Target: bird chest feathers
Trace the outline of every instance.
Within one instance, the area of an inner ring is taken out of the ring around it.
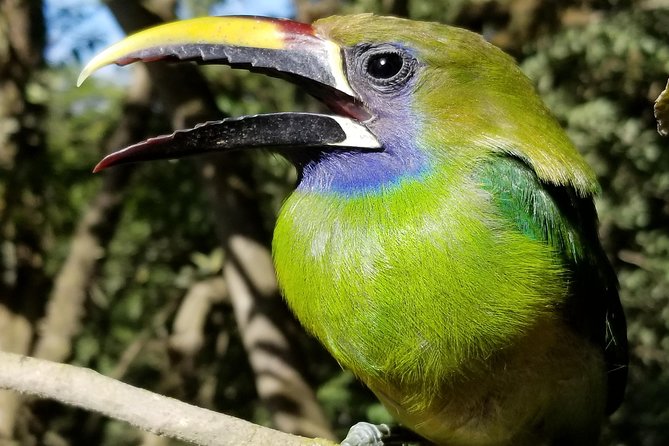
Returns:
[[[495,215],[488,194],[477,186],[475,178],[440,172],[402,181],[377,192],[344,198],[335,194],[298,190],[287,199],[278,219],[274,240],[274,253],[277,270],[287,300],[305,326],[325,342],[348,367],[363,358],[370,367],[387,372],[404,368],[402,357],[424,357],[426,370],[430,370],[429,362],[438,357],[440,372],[451,363],[455,367],[465,358],[480,352],[483,356],[515,336],[562,299],[565,293],[558,265],[545,245],[522,236]],[[396,358],[389,358],[387,346],[399,350]]]
[[[314,334],[343,366],[352,370],[378,395],[395,416],[413,426],[418,419],[428,431],[420,433],[432,439],[472,438],[474,425],[491,424],[482,437],[502,439],[511,437],[523,423],[507,423],[481,414],[503,414],[498,406],[513,405],[526,420],[542,412],[549,403],[534,397],[554,371],[567,369],[555,366],[569,356],[564,336],[554,335],[564,328],[555,311],[566,297],[563,277],[552,253],[542,244],[519,235],[496,216],[489,195],[481,190],[475,178],[450,179],[435,174],[418,181],[412,179],[375,195],[364,195],[343,201],[340,197],[299,190],[286,200],[278,221],[273,245],[278,276],[288,303],[305,327]],[[573,360],[574,364],[592,364],[592,358],[600,363],[587,378],[596,389],[603,382],[600,356],[589,351],[587,360]],[[527,369],[527,357],[538,363]],[[523,382],[522,392],[509,391]],[[505,395],[509,395],[496,402],[491,395]],[[465,399],[472,413],[462,409]]]

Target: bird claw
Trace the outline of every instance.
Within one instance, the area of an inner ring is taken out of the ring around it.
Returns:
[[[384,446],[383,438],[390,436],[390,428],[385,424],[376,425],[365,422],[358,422],[350,428],[346,438],[342,441],[341,446]]]

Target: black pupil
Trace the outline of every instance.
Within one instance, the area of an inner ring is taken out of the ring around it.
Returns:
[[[383,53],[381,54],[377,54],[370,57],[367,67],[367,72],[373,77],[379,79],[390,79],[402,70],[403,62],[401,55],[394,53]]]

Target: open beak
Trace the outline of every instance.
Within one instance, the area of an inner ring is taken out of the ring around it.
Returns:
[[[202,123],[191,129],[179,130],[172,134],[149,139],[108,155],[94,168],[95,172],[114,165],[147,160],[176,158],[208,152],[216,152],[247,148],[265,148],[277,150],[291,150],[298,149],[375,151],[381,149],[380,143],[362,122],[371,118],[347,80],[341,47],[331,41],[317,36],[312,26],[288,20],[257,17],[230,16],[226,17],[205,17],[169,23],[136,33],[109,47],[90,61],[79,76],[78,85],[99,68],[111,64],[125,65],[136,61],[187,60],[210,64],[223,64],[284,78],[301,86],[328,105],[337,115],[306,113],[277,113],[240,117]]]

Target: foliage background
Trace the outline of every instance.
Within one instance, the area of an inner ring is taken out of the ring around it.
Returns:
[[[251,350],[261,340],[275,335],[243,322],[225,268],[231,258],[221,221],[234,216],[235,206],[222,208],[212,198],[211,168],[206,162],[152,163],[121,173],[90,175],[91,166],[118,141],[169,132],[175,121],[173,108],[139,69],[92,78],[79,90],[73,87],[84,56],[101,38],[102,29],[82,34],[70,57],[53,64],[43,60],[46,27],[77,27],[102,6],[91,0],[65,2],[48,21],[43,20],[41,1],[0,1],[0,348],[90,367],[133,384],[258,422],[302,433],[333,432],[338,437],[356,420],[386,421],[388,416],[374,398],[297,327],[284,311],[273,322],[290,341],[294,360],[276,366],[294,370],[314,391],[326,418],[266,395]],[[334,13],[378,12],[459,25],[480,32],[516,58],[599,175],[603,192],[598,202],[603,243],[619,275],[621,295],[628,319],[632,361],[626,402],[609,423],[601,444],[664,446],[669,440],[669,144],[656,133],[651,107],[669,75],[669,1],[575,0],[542,2],[538,0],[390,0],[300,1],[291,10],[303,21]],[[49,402],[27,401],[0,391],[0,444],[32,445],[123,444],[166,444],[170,441],[135,431],[123,424]],[[204,71],[217,108],[229,116],[279,110],[314,110],[320,106],[293,87],[276,80],[209,66]],[[278,207],[293,183],[296,175],[284,160],[258,153],[249,160],[235,161],[235,172],[221,187],[234,189],[234,174],[253,187],[238,204],[258,228],[256,239],[266,246]],[[182,16],[202,14],[226,2],[198,0],[154,1],[144,6],[164,17],[176,10]],[[278,389],[299,399],[307,393]],[[256,344],[247,342],[249,330],[255,330]],[[284,423],[286,412],[300,423]],[[312,421],[323,430],[305,428]]]

